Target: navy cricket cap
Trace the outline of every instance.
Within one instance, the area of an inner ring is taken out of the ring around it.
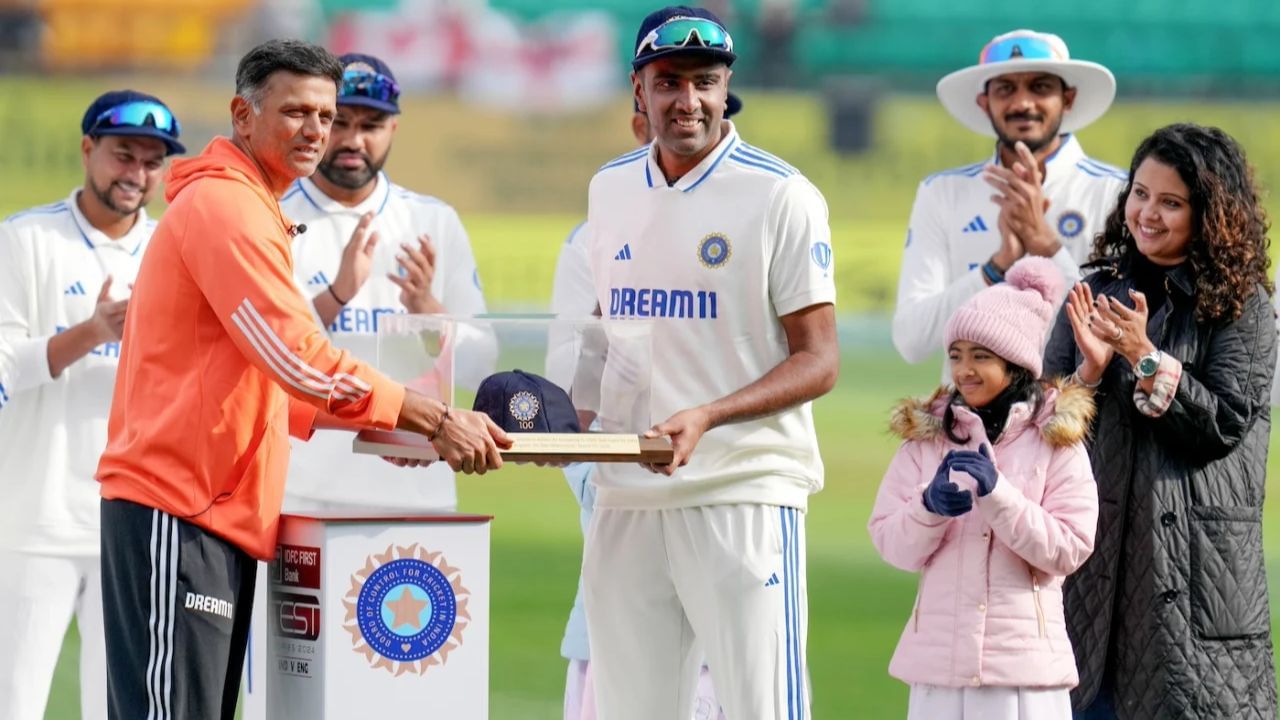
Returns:
[[[702,54],[731,66],[737,57],[732,48],[732,40],[722,21],[709,10],[684,6],[669,6],[653,12],[644,18],[637,32],[632,68],[637,71],[653,60],[675,54]],[[707,21],[711,24],[700,29],[696,27],[699,23],[690,23],[688,27],[676,27],[679,19]],[[667,37],[662,37],[668,31],[674,33]]]
[[[472,409],[486,414],[506,432],[576,433],[581,431],[576,411],[567,393],[561,388],[543,377],[518,370],[494,373],[483,380],[478,389]]]
[[[400,114],[398,102],[400,89],[389,66],[379,58],[368,54],[349,53],[338,57],[343,69],[343,79],[337,99],[337,105],[356,105],[368,107],[390,114]]]
[[[178,140],[180,133],[180,125],[168,106],[154,96],[131,90],[121,90],[104,93],[93,101],[86,111],[81,123],[82,134],[95,138],[106,135],[153,137],[162,140],[166,147],[166,155],[186,153],[186,149]]]

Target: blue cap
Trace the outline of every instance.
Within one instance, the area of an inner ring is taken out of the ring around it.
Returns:
[[[337,100],[337,105],[355,105],[368,107],[390,114],[400,114],[398,102],[400,89],[389,66],[379,58],[371,55],[355,53],[349,53],[338,57],[345,73]]]
[[[580,426],[575,409],[567,393],[561,388],[543,377],[518,370],[494,373],[483,380],[477,390],[473,410],[487,414],[498,426],[509,432],[580,433]]]
[[[131,90],[105,92],[91,103],[82,119],[81,128],[83,135],[94,137],[109,135],[152,137],[162,140],[166,146],[166,155],[186,153],[186,148],[178,141],[180,127],[176,117],[162,101],[151,95]],[[132,113],[118,111],[127,110],[134,103]],[[129,115],[140,115],[136,123]],[[147,109],[148,103],[158,107]],[[113,119],[113,111],[119,116]]]
[[[641,45],[650,33],[674,18],[698,18],[712,21],[728,34],[723,22],[709,10],[684,6],[669,6],[653,12],[644,18],[637,32],[634,51],[638,53]],[[645,65],[659,58],[676,54],[703,54],[732,66],[737,56],[730,50],[694,45],[681,47],[669,48],[658,50],[650,48],[645,52],[636,56],[632,61],[632,68],[638,71]]]

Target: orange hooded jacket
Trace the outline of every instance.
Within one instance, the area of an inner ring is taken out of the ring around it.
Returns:
[[[174,161],[165,181],[169,206],[154,233],[131,295],[108,429],[108,443],[97,472],[102,498],[126,500],[161,510],[212,532],[262,560],[274,555],[289,454],[288,433],[309,438],[317,412],[323,411],[344,421],[386,429],[394,427],[404,399],[404,388],[355,358],[331,346],[293,283],[289,223],[252,160],[227,138],[216,138],[197,157]]]

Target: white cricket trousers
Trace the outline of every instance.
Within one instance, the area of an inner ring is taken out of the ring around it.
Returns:
[[[594,685],[590,661],[582,660],[570,660],[567,669],[564,720],[597,720]],[[703,666],[700,671],[692,720],[727,720],[716,697],[709,669]]]
[[[692,716],[700,666],[705,656],[724,715],[735,720],[799,720],[809,717],[805,664],[807,618],[804,513],[796,509],[754,504],[737,504],[662,510],[596,509],[588,531],[583,564],[583,583],[598,720],[681,720]]]
[[[57,661],[72,618],[76,619],[81,640],[79,664],[81,716],[84,720],[105,720],[107,715],[106,666],[102,611],[100,558],[96,556],[61,557],[0,550],[0,645],[0,718],[7,720],[43,720]]]
[[[908,712],[908,720],[1072,720],[1069,692],[1066,688],[1045,689],[1039,688],[996,687],[962,688],[913,684],[910,689]]]

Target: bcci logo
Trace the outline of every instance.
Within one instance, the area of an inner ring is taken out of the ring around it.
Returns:
[[[706,267],[712,269],[720,267],[731,257],[731,246],[726,235],[716,233],[712,233],[703,238],[698,247],[698,254],[700,262]]]
[[[531,430],[535,427],[533,421],[537,416],[540,409],[540,404],[536,396],[529,392],[523,390],[514,394],[508,404],[509,413],[517,422],[521,430]]]
[[[1073,211],[1064,212],[1059,218],[1058,223],[1058,230],[1061,236],[1065,238],[1072,238],[1080,234],[1083,229],[1084,223],[1083,217],[1080,213]]]
[[[395,676],[411,672],[422,675],[433,665],[444,665],[449,654],[462,645],[462,633],[471,619],[466,608],[470,593],[462,584],[459,569],[448,565],[440,552],[430,553],[415,544],[408,547],[389,546],[385,553],[370,556],[363,568],[352,575],[352,588],[344,598],[346,613],[343,626],[352,636],[354,650],[364,655],[374,669],[384,668]]]

